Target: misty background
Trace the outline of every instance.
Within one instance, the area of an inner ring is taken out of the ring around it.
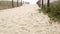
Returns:
[[[31,4],[37,4],[35,3],[39,0],[21,0],[27,2],[29,2]],[[11,0],[0,0],[1,1],[13,1]],[[44,0],[44,4],[47,3],[47,0]],[[56,1],[58,0],[50,0],[50,2]],[[15,3],[17,0],[13,0]],[[22,1],[20,0],[18,0],[20,2]]]

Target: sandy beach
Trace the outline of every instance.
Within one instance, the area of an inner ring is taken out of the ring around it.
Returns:
[[[23,6],[10,9],[0,10],[0,34],[60,34],[60,24],[56,23],[54,23],[50,24],[49,21],[49,17],[46,15],[42,13],[39,13],[38,9],[40,8],[36,5],[32,5],[26,4],[24,5]]]

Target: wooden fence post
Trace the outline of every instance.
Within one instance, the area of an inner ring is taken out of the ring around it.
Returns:
[[[21,0],[21,4],[20,4],[22,7],[22,0]]]
[[[51,6],[50,5],[50,0],[47,0],[47,7]]]
[[[13,0],[12,1],[12,8],[14,8],[14,4]]]
[[[42,9],[43,7],[43,0],[42,1]]]
[[[50,12],[50,0],[47,0],[47,12]]]
[[[19,4],[18,0],[17,1],[17,6],[18,8]]]

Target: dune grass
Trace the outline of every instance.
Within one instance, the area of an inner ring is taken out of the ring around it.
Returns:
[[[60,1],[55,1],[57,2],[50,3],[49,11],[47,11],[48,9],[45,4],[44,6],[41,10],[39,8],[39,11],[43,10],[41,11],[45,14],[49,14],[48,15],[51,19],[52,20],[56,22],[56,21],[60,22]]]

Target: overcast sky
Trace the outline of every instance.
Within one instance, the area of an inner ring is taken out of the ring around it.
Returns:
[[[30,4],[36,4],[36,3],[38,0],[22,0],[27,2],[30,2]],[[44,0],[44,3],[47,3],[47,0]],[[50,0],[52,2],[52,1],[56,1],[56,0]],[[12,1],[12,0],[7,0],[7,1]],[[14,1],[17,1],[17,0],[14,0]],[[4,0],[2,0],[3,2]],[[6,0],[5,1],[6,1]],[[20,0],[19,0],[20,1]]]
[[[30,4],[34,4],[39,0],[23,0],[26,1],[30,2]],[[47,0],[44,0],[44,4],[47,3]],[[50,2],[56,1],[58,0],[50,0]]]
[[[34,4],[39,0],[22,0],[25,1],[30,2],[30,4]],[[3,1],[13,1],[11,0],[0,0]],[[13,0],[16,1],[18,0]],[[19,1],[20,1],[21,0],[19,0]]]
[[[29,2],[31,3],[29,4],[34,4],[39,0],[23,0]]]

